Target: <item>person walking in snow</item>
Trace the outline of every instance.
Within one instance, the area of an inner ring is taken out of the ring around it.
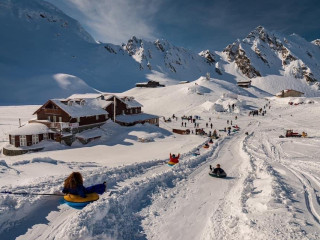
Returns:
[[[184,124],[185,128],[186,126],[186,121]]]
[[[210,126],[212,130],[213,127],[213,124],[211,122]]]
[[[206,127],[208,127],[208,123],[206,123]]]
[[[64,182],[64,187],[62,191],[63,193],[68,194],[78,195],[85,199],[87,193],[96,193],[101,194],[105,192],[106,190],[106,182],[88,187],[84,187],[83,184],[83,178],[80,172],[72,172]]]

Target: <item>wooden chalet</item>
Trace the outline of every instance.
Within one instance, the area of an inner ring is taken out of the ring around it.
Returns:
[[[154,88],[159,87],[164,87],[166,86],[159,83],[160,82],[150,80],[150,81],[142,83],[137,83],[136,86],[137,87]]]
[[[86,97],[96,97],[100,102],[100,106],[109,113],[109,117],[114,121],[119,124],[125,126],[132,126],[139,123],[144,124],[142,123],[147,123],[159,126],[159,117],[155,115],[144,113],[142,111],[143,106],[132,97],[124,96],[120,97],[113,94],[104,93],[102,94],[76,94],[69,97],[69,98],[80,99]]]
[[[31,146],[40,142],[44,140],[54,140],[55,136],[55,132],[50,129],[46,126],[42,124],[38,123],[33,123],[35,124],[28,124],[12,131],[9,134],[9,142],[12,146],[17,147],[26,147]]]
[[[243,88],[247,88],[251,87],[251,81],[244,81],[240,82],[237,82],[237,84],[238,86]]]
[[[50,99],[33,114],[37,114],[37,119],[29,121],[29,123],[36,122],[44,124],[50,128],[59,130],[63,130],[73,128],[80,130],[91,128],[102,125],[107,121],[108,117],[108,112],[101,108],[101,102],[97,99],[83,99],[79,100],[69,99]]]
[[[302,92],[290,89],[285,89],[287,90],[283,90],[276,94],[276,97],[281,97],[279,98],[288,97],[300,97],[305,94]]]

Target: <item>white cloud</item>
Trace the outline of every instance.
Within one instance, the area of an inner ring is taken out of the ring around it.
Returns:
[[[59,7],[64,11],[79,21],[95,39],[104,42],[119,44],[126,41],[134,35],[141,38],[148,39],[152,39],[156,38],[155,29],[152,23],[153,15],[159,10],[159,1],[153,0],[48,0]]]

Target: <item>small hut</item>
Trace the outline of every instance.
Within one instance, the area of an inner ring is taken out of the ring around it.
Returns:
[[[247,88],[251,87],[251,81],[244,81],[240,82],[237,82],[237,84],[238,86],[243,88]]]
[[[276,96],[277,97],[283,98],[286,97],[302,97],[300,96],[304,95],[304,93],[299,91],[290,89],[285,89],[287,90],[283,90],[277,93]]]
[[[153,88],[160,87],[164,87],[166,86],[159,83],[160,82],[150,80],[150,81],[142,83],[138,83],[137,82],[136,87],[140,87]]]
[[[9,143],[15,147],[25,147],[33,145],[38,143],[42,141],[43,140],[50,140],[48,139],[54,140],[54,131],[50,130],[46,125],[39,123],[30,123],[26,125],[14,130],[9,133]]]

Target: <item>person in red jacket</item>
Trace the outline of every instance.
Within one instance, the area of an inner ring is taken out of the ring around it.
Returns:
[[[179,153],[178,156],[175,156],[175,154],[171,154],[170,152],[170,162],[177,163],[179,163],[179,159],[180,155]]]

